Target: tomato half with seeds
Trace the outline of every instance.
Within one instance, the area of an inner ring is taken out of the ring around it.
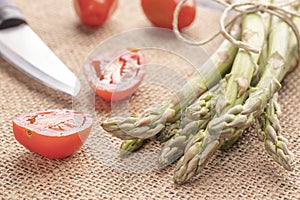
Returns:
[[[140,85],[144,77],[146,69],[145,68],[145,61],[144,54],[140,51],[136,49],[128,49],[123,51],[107,53],[95,56],[88,60],[84,66],[85,74],[86,77],[91,86],[95,91],[98,96],[107,101],[116,101],[121,100],[132,95]]]
[[[141,0],[141,5],[144,12],[149,21],[156,26],[164,28],[172,29],[174,27],[172,26],[173,20],[173,16],[176,6],[179,4],[180,0]],[[188,0],[183,6],[181,10],[180,11],[178,19],[178,28],[180,29],[184,28],[188,26],[194,21],[196,14],[196,0]]]
[[[92,117],[81,112],[77,112],[70,110],[51,110],[47,111],[42,111],[18,115],[13,118],[13,130],[16,140],[30,151],[37,153],[48,158],[56,159],[70,156],[80,148],[87,139],[92,127]]]

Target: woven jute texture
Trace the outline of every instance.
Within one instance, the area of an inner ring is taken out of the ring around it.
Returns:
[[[26,149],[16,141],[13,135],[11,121],[14,115],[21,113],[49,109],[71,109],[73,99],[66,95],[48,88],[24,75],[2,59],[0,61],[0,99],[1,103],[0,122],[0,199],[7,199],[300,199],[300,135],[299,105],[300,93],[300,69],[287,76],[283,83],[283,88],[280,93],[280,101],[283,112],[281,119],[284,133],[290,142],[290,147],[296,157],[296,164],[293,172],[287,172],[274,162],[265,151],[262,143],[258,142],[254,127],[246,132],[236,145],[226,152],[218,152],[214,158],[202,172],[187,184],[180,186],[174,185],[172,178],[174,171],[174,165],[162,170],[155,169],[155,160],[148,155],[155,154],[161,146],[153,141],[146,145],[142,151],[137,153],[142,156],[133,156],[127,160],[121,161],[116,156],[120,140],[107,135],[98,127],[94,129],[87,143],[76,153],[70,157],[62,160],[51,160],[31,152]],[[33,0],[15,0],[16,4],[22,11],[31,27],[74,73],[79,73],[84,61],[91,51],[101,42],[112,36],[129,30],[151,26],[143,14],[138,0],[120,0],[118,10],[104,26],[97,28],[89,28],[80,24],[73,7],[72,1],[52,0],[43,1]],[[169,89],[160,85],[141,87],[131,99],[130,110],[140,112],[151,105],[161,102],[170,95]],[[205,38],[218,28],[217,23],[220,12],[200,7],[198,12],[196,21],[186,32],[196,39]],[[110,117],[113,105],[95,97],[96,122]],[[221,37],[204,47],[210,55],[220,42]],[[185,78],[191,75],[190,71],[182,65],[177,65],[179,73]],[[172,78],[160,72],[161,79],[168,80]]]

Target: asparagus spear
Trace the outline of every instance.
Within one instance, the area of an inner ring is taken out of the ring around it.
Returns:
[[[260,125],[258,132],[258,138],[262,141],[264,141],[266,151],[270,154],[275,161],[286,169],[290,171],[293,169],[294,160],[294,156],[292,152],[288,148],[288,140],[281,135],[281,127],[278,118],[281,113],[280,106],[278,102],[278,93],[275,93],[265,109],[264,113],[258,117],[258,121]],[[298,57],[296,49],[297,48],[296,44],[297,42],[295,36],[292,35],[291,37],[289,49],[290,54],[289,55],[288,60],[290,60],[289,65],[289,72],[295,69],[298,63]],[[294,18],[294,21],[297,26],[300,27],[300,21],[298,18]]]
[[[225,77],[218,85],[217,89],[211,90],[202,95],[200,98],[186,109],[182,121],[187,121],[187,123],[182,124],[181,129],[177,129],[176,135],[169,140],[163,147],[160,153],[158,162],[161,167],[164,167],[172,163],[182,156],[184,152],[186,145],[191,139],[200,129],[204,129],[209,121],[213,115],[213,113],[219,94],[223,93],[225,87],[226,81]]]
[[[183,123],[181,120],[178,120],[174,123],[166,123],[166,125],[164,129],[158,134],[156,140],[162,143],[168,142],[167,141],[170,139],[175,135],[176,135],[180,127],[180,124]]]
[[[185,145],[191,137],[193,135],[201,128],[205,128],[207,124],[210,117],[211,110],[214,108],[215,101],[217,96],[214,92],[217,93],[221,92],[224,88],[223,86],[217,89],[213,89],[203,94],[197,101],[187,108],[185,112],[188,115],[182,118],[184,119],[177,120],[175,123],[166,123],[166,125],[160,132],[157,136],[157,140],[162,143],[167,142],[161,152],[164,152],[159,160],[159,164],[162,166],[167,166],[167,164],[170,164],[181,156],[185,147]],[[123,157],[128,156],[132,152],[137,150],[144,144],[144,140],[139,138],[124,140],[121,145],[120,150],[120,156]],[[180,143],[176,140],[182,140],[184,136],[187,141]],[[194,123],[193,120],[197,120],[198,123]],[[164,158],[166,154],[170,158]],[[181,147],[172,146],[177,144]],[[171,149],[166,150],[168,146]],[[181,152],[179,154],[176,150]],[[169,151],[174,153],[168,153]],[[187,127],[185,128],[179,128],[182,127]],[[165,160],[164,162],[161,160]]]
[[[295,36],[293,35],[290,40],[289,45],[289,55],[287,59],[289,62],[289,64],[287,64],[289,68],[287,69],[289,73],[290,72],[292,71],[297,67],[298,63],[298,57],[297,44],[296,46],[297,41]],[[221,148],[221,150],[226,150],[230,148],[239,138],[242,135],[243,131],[239,131],[240,134],[236,133],[232,138],[227,138]],[[266,65],[267,67],[268,61],[267,57],[270,55],[262,55],[260,59],[260,66]],[[294,20],[295,24],[299,27],[300,27],[300,19],[295,17]],[[258,136],[262,141],[264,140],[264,136],[260,135],[259,136],[260,132],[258,130]],[[280,19],[276,18],[272,20],[276,27],[276,23]],[[262,73],[261,75],[258,74],[255,81],[252,80],[253,83],[257,82],[257,77],[261,77]],[[265,69],[265,67],[263,67],[259,69]],[[260,118],[259,116],[259,120],[262,120],[261,116]],[[265,59],[265,61],[262,60]]]
[[[120,147],[120,157],[126,157],[131,153],[137,150],[141,147],[142,147],[145,142],[146,142],[146,139],[137,138],[133,138],[135,139],[123,140]],[[166,142],[175,135],[180,127],[181,120],[178,120],[174,123],[166,123],[166,125],[163,129],[157,136],[156,140],[162,143]]]
[[[175,136],[172,140],[175,140],[174,142],[175,146],[173,146],[171,141],[166,144],[163,148],[160,155],[159,162],[162,166],[166,165],[172,161],[175,161],[178,157],[182,155],[186,144],[191,138],[191,136],[196,134],[196,132],[186,131],[182,131],[186,129],[181,129]],[[214,96],[214,100],[209,99],[208,103],[203,100],[199,101],[188,107],[185,112],[186,118],[189,118],[191,120],[199,120],[208,119],[211,117],[212,113],[208,110],[207,106],[211,106],[210,111],[214,108],[216,102],[214,101],[222,94],[217,91],[212,94],[208,97]],[[264,42],[263,50],[261,51],[261,55],[259,59],[259,68],[257,73],[255,73],[255,81],[251,81],[257,83],[263,71],[265,65],[267,61],[267,42]],[[268,32],[270,27],[270,15],[266,13],[261,14],[264,24],[266,33]],[[241,133],[237,134],[235,140],[234,138],[230,140],[224,142],[224,143],[221,147],[222,150],[228,148],[237,141]],[[176,137],[180,140],[187,139],[183,143],[176,142]],[[223,80],[223,86],[226,82],[226,80]],[[164,158],[166,154],[170,158]],[[182,154],[176,152],[181,150]],[[203,124],[207,124],[209,120],[208,120]],[[200,116],[206,114],[207,112],[207,116]],[[177,158],[171,155],[177,155]],[[267,33],[265,39],[267,41]],[[200,127],[205,129],[205,126]],[[208,105],[212,103],[214,105]]]
[[[142,139],[135,138],[135,139],[124,140],[121,145],[120,148],[120,157],[123,158],[124,158],[130,155],[130,154],[138,149],[144,144],[146,140]]]
[[[254,76],[251,81],[251,85],[257,85],[265,69],[266,64],[267,66],[268,56],[268,35],[267,33],[265,39],[264,44],[261,53],[258,63],[259,64],[259,68],[257,72]],[[272,19],[269,13],[264,13],[260,15],[262,15],[265,28],[265,32],[268,33],[270,32]],[[272,0],[271,2],[273,2]]]
[[[132,153],[133,152],[137,150],[141,147],[143,146],[143,145],[146,141],[146,139],[137,138],[133,138],[135,139],[123,140],[120,147],[120,157],[122,158],[126,157]],[[180,126],[180,120],[178,120],[174,123],[167,123],[165,127],[158,135],[157,140],[162,143],[167,141],[176,134]]]
[[[144,113],[137,117],[121,118],[119,117],[106,120],[101,123],[103,129],[115,136],[123,139],[144,138],[151,138],[162,130],[167,122],[174,122],[180,118],[182,111],[209,88],[215,85],[230,69],[232,63],[237,51],[236,47],[227,41],[224,41],[219,48],[204,65],[200,68],[201,74],[196,73],[188,82],[177,94],[173,96],[171,100],[158,107],[152,107],[146,110]],[[231,30],[231,34],[238,38],[240,32],[239,27],[235,25]]]
[[[227,83],[228,76],[227,76],[221,80],[217,86],[217,87],[210,90],[204,94],[199,98],[191,105],[186,109],[185,114],[186,118],[190,119],[190,121],[201,120],[210,119],[212,114],[212,112],[216,106],[216,104],[220,96],[221,98],[224,94],[225,87]]]
[[[164,147],[162,151],[165,152],[163,155],[167,155],[173,158],[168,158],[169,161],[163,163],[159,158],[159,162],[161,166],[165,166],[165,164],[170,164],[170,161],[176,160],[178,157],[167,152],[170,151],[174,152],[176,155],[181,156],[187,142],[183,143],[178,143],[177,140],[182,140],[182,137],[186,137],[186,140],[192,137],[187,134],[194,134],[201,128],[205,128],[206,124],[207,124],[210,113],[214,106],[213,100],[215,99],[213,95],[217,96],[212,91],[208,91],[201,96],[197,101],[187,108],[185,112],[188,115],[182,118],[184,119],[177,120],[175,123],[166,123],[166,125],[163,129],[157,136],[157,140],[161,142],[167,142]],[[132,152],[138,150],[143,144],[145,140],[138,138],[133,139],[125,140],[121,143],[120,151],[120,156],[123,157],[128,156]],[[181,153],[177,153],[172,149],[174,148],[178,148],[178,151],[181,151]],[[224,87],[218,87],[217,91],[221,92]],[[174,144],[180,145],[180,147],[173,147]],[[172,148],[170,150],[164,150],[168,147]],[[195,123],[194,120],[198,119],[199,122]],[[172,138],[175,134],[177,137]],[[180,128],[180,126],[183,127],[185,128]],[[168,139],[173,138],[170,140]]]
[[[294,162],[294,156],[292,152],[288,148],[288,143],[287,139],[282,136],[281,131],[281,127],[278,118],[280,111],[280,107],[277,101],[278,99],[278,93],[276,93],[270,101],[267,106],[264,112],[259,119],[261,127],[260,130],[260,134],[264,142],[266,151],[270,154],[275,161],[281,165],[286,169],[290,171],[292,170]]]
[[[174,180],[177,184],[182,184],[201,171],[217,149],[219,149],[223,142],[223,137],[219,138],[220,134],[222,136],[227,134],[222,129],[223,124],[222,123],[224,114],[234,106],[242,104],[247,96],[247,90],[249,86],[255,70],[256,69],[258,60],[260,55],[247,52],[246,50],[240,49],[234,61],[228,82],[225,92],[223,104],[224,106],[209,123],[205,131],[201,130],[195,135],[187,147],[183,157],[179,161],[175,171]],[[243,18],[242,35],[242,40],[252,46],[261,50],[265,36],[265,31],[263,22],[259,14],[248,14]]]
[[[207,129],[211,131],[210,134],[203,136],[201,142],[197,141],[199,143],[193,143],[186,152],[188,158],[182,158],[175,175],[175,181],[179,183],[183,183],[203,168],[213,153],[217,148],[217,146],[224,142],[223,137],[232,137],[238,132],[243,130],[253,124],[255,117],[261,115],[270,98],[279,90],[281,81],[290,69],[290,63],[292,59],[290,57],[290,52],[288,52],[288,41],[281,38],[289,38],[289,34],[290,32],[288,27],[285,23],[281,22],[275,26],[269,38],[269,55],[268,64],[257,86],[250,91],[249,97],[244,105],[238,105],[230,109],[224,114],[211,121]],[[201,149],[202,153],[196,153]]]
[[[224,120],[223,124],[225,131],[230,132],[228,135],[232,134],[228,141],[232,141],[232,138],[237,138],[236,136],[232,136],[233,134],[238,135],[234,131],[240,131],[245,129],[252,125],[255,121],[255,117],[259,117],[263,112],[269,100],[281,87],[280,82],[289,71],[294,68],[295,64],[293,64],[296,50],[296,42],[293,38],[289,48],[288,47],[288,40],[282,42],[281,38],[289,38],[289,32],[288,27],[285,23],[281,22],[276,25],[270,36],[270,47],[269,51],[270,53],[267,66],[263,76],[257,86],[251,89],[250,95],[248,99],[243,106],[237,106],[227,113]],[[248,123],[237,123],[243,121]],[[300,22],[299,25],[300,28]]]
[[[259,67],[259,70],[255,74],[251,81],[251,85],[257,85],[263,73],[268,60],[268,41],[267,43],[268,38],[268,34],[266,34],[265,40],[261,53],[258,63]],[[243,133],[245,131],[238,131],[230,138],[226,138],[225,137],[224,142],[220,148],[220,150],[224,151],[229,149],[231,147],[236,143]],[[269,32],[270,20],[271,22],[270,18],[264,17],[264,21],[265,27],[266,32]]]

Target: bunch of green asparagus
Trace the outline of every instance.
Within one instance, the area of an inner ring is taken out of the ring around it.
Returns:
[[[289,149],[287,140],[282,134],[282,130],[279,122],[280,108],[278,101],[278,94],[283,78],[298,65],[297,40],[289,25],[274,15],[266,17],[260,12],[243,14],[241,23],[235,23],[231,28],[231,35],[259,50],[259,53],[253,53],[241,48],[239,49],[229,42],[225,40],[212,56],[209,61],[202,66],[200,75],[196,73],[180,91],[162,105],[149,108],[142,115],[133,115],[128,118],[117,117],[106,120],[101,123],[103,129],[115,136],[123,139],[121,147],[121,157],[127,156],[141,147],[147,139],[155,137],[163,144],[158,161],[162,168],[167,166],[179,159],[175,170],[174,181],[179,184],[184,183],[200,172],[205,167],[216,151],[230,148],[242,135],[244,131],[257,121],[258,127],[258,137],[264,144],[265,149],[276,162],[288,170],[293,170],[294,157]],[[293,21],[300,30],[300,19],[295,17]],[[278,0],[271,1],[263,0],[269,3],[278,3]]]

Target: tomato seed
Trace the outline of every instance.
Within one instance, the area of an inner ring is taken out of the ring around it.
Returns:
[[[32,133],[30,129],[29,131],[27,128],[26,132],[28,136],[28,137],[32,137]]]

